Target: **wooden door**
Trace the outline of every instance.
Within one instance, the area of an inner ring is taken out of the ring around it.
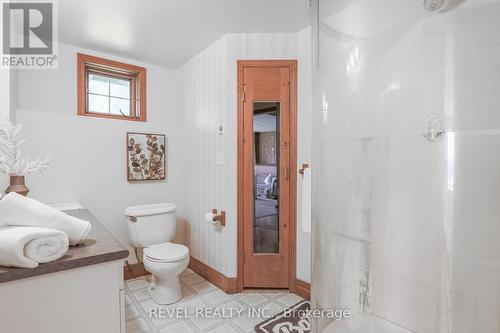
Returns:
[[[294,91],[290,83],[295,72],[290,63],[267,61],[253,61],[251,65],[240,68],[240,117],[242,121],[239,132],[242,140],[239,162],[240,180],[238,186],[241,203],[239,207],[239,219],[242,219],[243,239],[243,288],[290,288],[291,258],[290,249],[292,244],[290,231],[292,202],[291,198],[295,193],[295,189],[291,187],[292,169],[292,162],[291,136],[295,135],[291,125],[291,95]]]

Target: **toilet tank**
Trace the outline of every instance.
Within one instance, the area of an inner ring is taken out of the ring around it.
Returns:
[[[142,205],[127,207],[125,211],[128,234],[129,242],[132,247],[139,248],[147,247],[152,245],[171,241],[174,238],[176,229],[176,205],[171,203],[156,204]]]

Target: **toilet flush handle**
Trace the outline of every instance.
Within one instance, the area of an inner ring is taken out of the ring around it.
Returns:
[[[128,216],[130,222],[134,223],[137,222],[137,218],[134,216]]]

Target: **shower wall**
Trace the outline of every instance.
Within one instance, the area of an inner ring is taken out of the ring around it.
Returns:
[[[351,318],[334,322],[323,317],[315,322],[316,332],[402,333],[412,332],[433,333],[500,333],[500,1],[482,0],[466,1],[446,12],[426,12],[419,0],[370,0],[352,1],[316,0],[313,21],[316,59],[313,104],[313,231],[312,304],[319,309],[351,309]]]

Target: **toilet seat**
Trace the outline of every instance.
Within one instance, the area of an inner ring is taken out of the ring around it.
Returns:
[[[156,244],[144,249],[144,255],[145,259],[155,262],[161,262],[166,263],[179,261],[189,256],[189,250],[186,246],[169,242],[164,243]]]

